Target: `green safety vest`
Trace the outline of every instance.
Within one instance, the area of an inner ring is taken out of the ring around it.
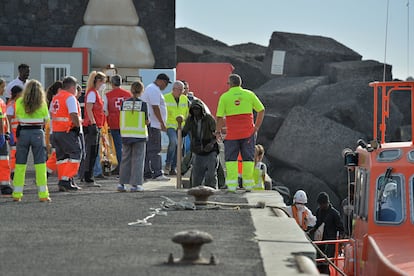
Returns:
[[[128,100],[123,102],[121,111],[120,112],[120,132],[122,137],[141,138],[148,138],[148,132],[146,124],[145,112],[141,110],[143,102],[137,99],[134,104],[132,100]]]
[[[166,127],[168,128],[172,128],[176,129],[178,128],[178,124],[176,118],[178,116],[182,115],[183,117],[183,121],[182,126],[184,126],[184,122],[188,115],[189,111],[189,104],[187,96],[183,95],[180,95],[179,101],[177,105],[177,103],[172,93],[172,92],[169,93],[164,95],[165,102],[167,110],[167,116]]]
[[[43,103],[39,109],[30,114],[26,113],[22,98],[20,98],[16,100],[16,106],[15,113],[16,117],[20,124],[21,125],[42,125],[49,120],[49,111],[46,103]]]

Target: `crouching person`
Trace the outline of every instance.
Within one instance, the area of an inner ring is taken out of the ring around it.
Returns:
[[[191,104],[189,112],[189,115],[186,120],[182,132],[183,138],[188,134],[190,137],[190,149],[193,155],[192,166],[191,186],[193,187],[203,185],[217,189],[217,171],[219,147],[215,135],[216,121],[210,114],[206,113],[204,105],[201,101],[195,99]]]

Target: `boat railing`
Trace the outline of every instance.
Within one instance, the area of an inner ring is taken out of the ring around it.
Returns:
[[[344,253],[344,248],[347,243],[351,243],[351,239],[338,239],[336,240],[335,240],[312,241],[316,248],[322,257],[323,258],[318,258],[315,260],[317,264],[319,263],[328,262],[330,266],[334,270],[333,274],[331,270],[331,275],[332,275],[347,275],[343,272],[344,266],[344,262],[345,258]],[[329,245],[331,244],[335,245],[335,250],[334,257],[329,257],[324,254],[325,253],[321,251],[319,247],[321,245]]]

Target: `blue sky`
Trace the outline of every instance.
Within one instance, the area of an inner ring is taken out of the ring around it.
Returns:
[[[387,27],[387,0],[241,0],[176,0],[176,27],[187,27],[230,45],[251,42],[267,46],[274,31],[298,33],[324,36],[332,38],[362,55],[364,60],[371,59],[383,62],[386,55],[386,63],[393,65],[393,78],[406,79],[407,76],[414,76],[414,61],[409,61],[414,59],[414,0],[389,0],[388,19]],[[387,45],[385,48],[386,32],[387,34]]]

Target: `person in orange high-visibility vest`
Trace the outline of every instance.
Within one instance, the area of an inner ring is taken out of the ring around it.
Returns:
[[[6,115],[6,105],[4,101],[0,97],[0,193],[3,195],[11,195],[13,191],[10,185],[10,175],[9,156],[8,147],[6,141],[6,134],[9,130],[9,126],[8,121]],[[12,135],[9,139],[13,139]]]
[[[50,148],[50,154],[46,163],[47,169],[47,174],[48,176],[53,173],[57,171],[57,166],[56,151],[52,137],[52,130],[53,132],[51,125],[49,125],[53,122],[49,122],[49,124],[47,124],[45,129],[46,131],[45,136],[46,134],[46,143],[48,147],[48,151]],[[48,88],[46,92],[47,101],[49,109],[50,109],[50,104],[53,98],[63,86],[63,85],[62,81],[58,80],[48,87]]]
[[[221,131],[226,124],[227,130],[224,142],[224,148],[226,169],[227,173],[226,178],[226,184],[229,192],[235,192],[238,185],[238,161],[237,159],[239,152],[242,157],[242,174],[243,186],[247,191],[251,191],[254,186],[254,180],[253,176],[254,168],[254,163],[255,145],[257,133],[263,121],[265,109],[262,103],[252,91],[241,88],[242,81],[240,76],[236,74],[230,74],[228,80],[229,90],[220,96],[216,115],[217,119],[216,132],[217,139],[222,139]],[[253,110],[257,113],[256,121],[254,121]]]
[[[20,97],[21,97],[23,90],[23,88],[19,86],[14,86],[11,90],[11,97],[8,102],[7,105],[6,113],[9,124],[10,130],[11,139],[9,139],[9,144],[10,148],[9,155],[9,160],[10,172],[11,170],[10,177],[12,181],[12,178],[13,180],[16,161],[16,145],[17,139],[16,134],[16,130],[19,123],[18,122],[15,115],[16,106],[15,105],[15,101]]]
[[[313,227],[316,223],[316,218],[312,213],[305,205],[307,202],[307,197],[306,193],[302,190],[298,190],[295,194],[293,198],[293,205],[289,206],[286,207],[286,210],[290,217],[294,218],[298,225],[305,231],[307,231],[309,227]]]
[[[78,172],[81,160],[81,143],[80,139],[81,123],[81,115],[80,106],[76,98],[77,90],[77,82],[76,78],[69,76],[64,79],[62,83],[62,88],[52,99],[50,106],[50,111],[52,122],[52,127],[53,133],[52,137],[53,143],[56,149],[56,154],[58,177],[59,182],[58,183],[59,191],[76,191],[80,189],[75,183],[73,178]]]

